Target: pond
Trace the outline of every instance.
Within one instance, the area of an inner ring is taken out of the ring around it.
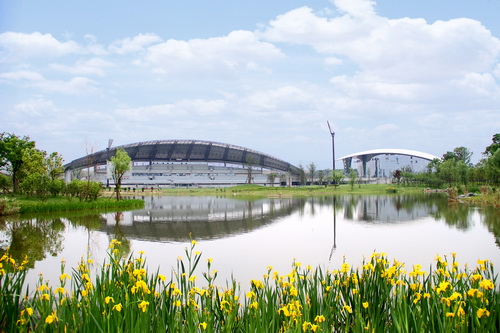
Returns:
[[[449,256],[456,251],[458,262],[474,268],[478,259],[489,259],[500,268],[500,210],[472,207],[460,204],[448,204],[446,197],[439,194],[416,195],[380,195],[291,198],[287,197],[247,200],[238,198],[183,196],[142,197],[145,202],[145,209],[103,214],[68,213],[60,215],[43,215],[19,217],[0,224],[0,246],[4,249],[8,247],[14,256],[21,259],[27,254],[32,267],[27,276],[32,290],[41,275],[53,285],[57,285],[62,259],[66,262],[66,272],[70,273],[72,267],[76,267],[81,258],[91,258],[98,266],[105,259],[110,240],[117,238],[130,253],[144,251],[147,264],[152,269],[169,276],[179,256],[185,258],[184,249],[190,245],[190,237],[197,241],[196,249],[204,254],[200,266],[200,272],[206,271],[206,259],[213,258],[212,268],[218,270],[217,286],[225,286],[232,275],[245,289],[251,279],[262,279],[269,265],[282,274],[288,273],[294,260],[302,264],[337,269],[345,261],[356,267],[374,252],[384,252],[392,259],[404,262],[409,271],[414,264],[420,264],[428,271],[436,255]]]

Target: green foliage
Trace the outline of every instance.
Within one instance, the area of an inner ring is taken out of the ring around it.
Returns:
[[[386,187],[386,192],[389,193],[397,193],[398,189],[393,187],[388,187],[387,189]]]
[[[41,201],[45,201],[49,194],[49,185],[52,181],[49,176],[45,174],[34,173],[26,175],[21,183],[21,187],[22,191],[30,196],[36,195]]]
[[[75,179],[65,185],[65,194],[69,201],[76,197],[81,201],[93,201],[97,199],[100,195],[102,191],[102,185],[100,182],[84,181]]]
[[[20,213],[40,213],[44,212],[67,211],[100,210],[113,208],[120,209],[143,208],[144,202],[138,199],[130,199],[117,201],[113,200],[100,198],[92,201],[70,201],[72,202],[56,200],[49,200],[41,203],[37,202],[19,202],[20,208]]]
[[[57,152],[53,152],[47,157],[45,161],[48,173],[52,180],[56,179],[64,172],[63,159]]]
[[[500,147],[500,133],[498,133],[494,135],[492,139],[492,143],[490,146],[486,147],[485,151],[482,153],[486,156],[492,156]]]
[[[6,133],[5,132],[0,134],[0,167],[5,167],[11,172],[14,192],[17,192],[19,185],[19,173],[23,164],[22,156],[22,152],[26,149],[35,147],[35,142],[31,141],[29,137],[19,137],[14,134]]]
[[[0,199],[0,216],[6,215],[10,215],[18,213],[20,209],[20,207],[17,201],[3,197],[1,198]]]
[[[4,273],[0,275],[0,331],[39,332],[55,331],[66,332],[327,332],[495,332],[500,318],[500,294],[497,287],[497,276],[489,260],[478,260],[476,269],[462,268],[456,261],[455,253],[444,259],[437,255],[435,267],[425,272],[419,264],[410,270],[396,260],[390,260],[385,253],[374,253],[356,269],[346,262],[333,271],[322,268],[304,267],[298,262],[293,262],[290,273],[282,275],[269,266],[263,280],[251,279],[247,294],[240,296],[239,283],[227,280],[224,288],[216,285],[217,271],[213,270],[211,258],[207,259],[203,285],[199,287],[196,274],[202,257],[201,253],[195,250],[196,242],[192,241],[185,251],[185,259],[179,257],[170,279],[156,271],[149,272],[144,254],[125,256],[120,241],[112,240],[109,247],[108,259],[96,266],[91,259],[83,260],[68,275],[63,261],[58,288],[50,286],[41,278],[34,291],[25,298],[21,296],[21,289],[26,276],[26,262],[19,263],[8,252],[0,258]]]
[[[349,174],[349,182],[351,189],[352,190],[353,190],[357,177],[357,172],[353,169],[351,167]]]
[[[131,159],[124,149],[120,148],[117,149],[115,155],[111,159],[111,163],[110,167],[112,176],[115,183],[116,199],[121,200],[120,191],[122,179],[125,173],[130,170]]]
[[[342,172],[338,170],[334,170],[333,172],[332,170],[332,176],[334,183],[334,184],[339,185],[344,178],[345,177],[343,173],[344,172]]]
[[[11,179],[7,176],[3,174],[0,173],[0,189],[4,192],[8,192],[9,188],[11,184]]]

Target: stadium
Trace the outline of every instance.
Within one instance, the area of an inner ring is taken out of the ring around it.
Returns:
[[[209,141],[191,140],[160,140],[154,141],[141,142],[109,148],[77,159],[65,165],[65,180],[70,181],[74,179],[89,179],[102,182],[106,186],[114,186],[109,166],[109,160],[119,148],[125,149],[131,159],[131,168],[122,179],[122,186],[137,187],[224,187],[250,183],[259,185],[282,186],[295,184],[298,180],[299,169],[291,164],[272,156],[250,149],[230,144]]]
[[[425,171],[429,162],[439,157],[426,153],[412,150],[402,149],[376,149],[372,150],[351,154],[340,158],[343,162],[346,176],[351,168],[355,169],[360,177],[365,178],[391,178],[395,170],[403,170],[416,173]]]

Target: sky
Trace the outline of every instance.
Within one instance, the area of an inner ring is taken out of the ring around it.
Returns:
[[[314,163],[318,169],[332,168],[332,146],[327,120],[335,133],[335,158],[366,150],[386,148],[411,149],[439,156],[462,145],[473,152],[472,162],[478,162],[500,126],[500,0],[375,0],[289,0],[285,1],[251,0],[174,1],[170,0],[124,1],[0,0],[0,131],[30,137],[39,149],[62,154],[66,162],[106,148],[110,138],[115,146],[149,140],[195,139],[233,144],[270,154],[298,166]]]

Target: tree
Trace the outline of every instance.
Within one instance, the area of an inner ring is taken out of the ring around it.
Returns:
[[[247,183],[250,184],[252,183],[253,175],[252,177],[253,166],[256,164],[254,156],[250,155],[248,155],[246,159],[247,165],[247,170],[248,174],[247,179]]]
[[[46,159],[47,170],[49,175],[52,180],[54,180],[57,178],[64,172],[63,159],[57,152],[52,152]]]
[[[465,163],[468,167],[470,164],[471,157],[473,153],[467,148],[462,146],[463,147],[458,147],[454,149],[454,152],[457,158],[457,161],[461,161]]]
[[[324,179],[324,171],[322,170],[320,170],[317,172],[318,176],[318,181],[320,185],[323,185]]]
[[[274,183],[277,176],[277,174],[275,173],[271,173],[267,176],[269,183],[270,183],[272,187],[274,187]]]
[[[12,177],[13,189],[14,193],[18,191],[20,181],[18,177],[23,163],[22,158],[22,153],[26,148],[35,148],[35,142],[31,141],[29,137],[19,137],[14,134],[6,133],[5,132],[0,134],[0,168],[5,168],[10,171]]]
[[[332,171],[332,176],[335,186],[341,185],[340,184],[340,183],[343,179],[344,178],[344,174],[340,171],[339,170],[336,170]]]
[[[456,166],[457,162],[453,159],[450,159],[445,161],[441,164],[439,168],[438,175],[451,187],[454,182],[456,181],[457,177],[457,170]]]
[[[115,184],[116,200],[120,200],[121,196],[120,195],[120,191],[122,179],[125,173],[130,170],[130,165],[131,159],[125,150],[121,148],[117,149],[115,155],[111,159],[111,173]]]
[[[316,171],[316,167],[314,163],[315,162],[311,162],[307,167],[308,168],[311,181],[311,186],[314,182],[314,176]]]
[[[496,133],[498,134],[493,135],[492,142],[492,144],[487,147],[483,153],[483,155],[488,156],[486,157],[491,156],[499,149],[500,149],[500,133]]]
[[[351,190],[353,190],[357,177],[357,172],[353,169],[351,167],[349,174],[349,183],[351,187]]]
[[[400,179],[401,181],[402,174],[401,170],[395,170],[393,173],[393,177],[396,178],[398,186],[400,183]]]
[[[306,174],[304,169],[301,163],[298,167],[299,171],[299,181],[301,185],[305,185],[307,183]]]

